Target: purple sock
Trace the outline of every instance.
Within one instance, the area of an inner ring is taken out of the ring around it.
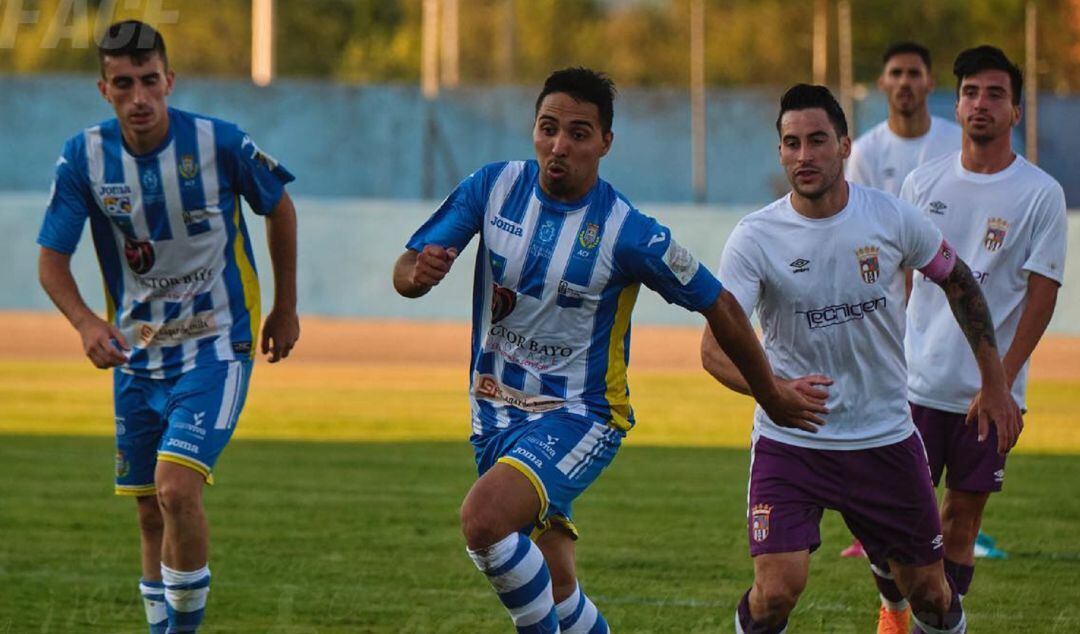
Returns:
[[[766,625],[755,622],[752,618],[749,603],[749,589],[742,597],[739,603],[737,611],[737,617],[739,626],[743,634],[782,634],[785,630],[787,626],[787,619],[775,627],[770,627]]]
[[[880,594],[889,604],[890,609],[905,609],[907,605],[907,601],[902,592],[900,591],[893,578],[889,567],[887,563],[877,564],[871,563],[871,569],[876,584]]]
[[[944,615],[923,613],[921,614],[913,612],[912,616],[915,626],[912,632],[923,632],[931,634],[954,632],[962,632],[966,629],[961,625],[966,622],[960,598],[960,594],[957,590],[956,584],[950,576],[946,574],[946,578],[952,592],[950,607]]]
[[[957,563],[947,558],[943,560],[946,574],[951,577],[955,584],[957,592],[962,595],[967,596],[975,569],[973,565],[966,565]]]

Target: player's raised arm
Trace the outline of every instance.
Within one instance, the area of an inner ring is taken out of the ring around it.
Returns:
[[[825,394],[820,390],[814,390],[814,396],[795,389],[789,382],[775,380],[772,369],[745,313],[733,295],[725,289],[710,307],[702,311],[716,345],[710,352],[707,360],[703,343],[703,362],[710,373],[732,389],[754,396],[773,422],[781,426],[794,427],[815,433],[818,426],[826,424],[819,415],[829,413],[824,404]]]
[[[940,264],[937,259],[919,270],[943,289],[947,296],[950,307],[976,358],[983,385],[968,422],[978,419],[980,442],[987,437],[989,424],[994,423],[997,429],[999,453],[1004,454],[1014,446],[1020,433],[1020,413],[1009,392],[1005,373],[997,347],[992,317],[985,298],[968,265],[957,256],[951,271],[944,275],[934,270],[935,264]],[[943,243],[942,252],[951,251],[947,244]]]

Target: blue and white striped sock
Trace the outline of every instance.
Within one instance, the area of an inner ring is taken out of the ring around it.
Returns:
[[[162,564],[162,575],[164,584],[169,627],[166,634],[186,634],[196,632],[203,619],[211,577],[208,565],[196,570],[187,572],[174,570]]]
[[[151,581],[141,578],[139,586],[140,593],[142,597],[149,627],[149,634],[166,634],[168,624],[165,597],[165,588],[163,583],[159,581]]]
[[[514,533],[486,548],[467,551],[470,557],[481,572],[485,574],[495,590],[500,600],[509,612],[519,634],[548,634],[560,632],[552,594],[550,574],[540,549],[524,534]]]
[[[576,585],[573,593],[566,599],[556,605],[556,609],[562,634],[609,634],[610,630],[605,620],[595,605],[580,589],[580,585]]]

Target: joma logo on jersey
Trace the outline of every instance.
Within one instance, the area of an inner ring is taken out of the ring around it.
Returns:
[[[523,237],[523,228],[516,224],[497,216],[492,218],[489,224],[516,237]]]
[[[928,209],[930,213],[938,215],[945,215],[945,211],[947,208],[947,204],[943,202],[939,201],[934,201],[929,204]]]
[[[878,279],[880,272],[879,255],[879,248],[875,246],[868,246],[856,250],[860,273],[864,282],[868,284],[872,284]]]
[[[1001,218],[989,218],[988,224],[983,243],[986,248],[991,251],[997,251],[1002,247],[1008,230],[1009,224],[1007,221]]]
[[[132,192],[131,188],[125,183],[119,183],[117,184],[104,184],[99,186],[97,190],[98,196],[102,198],[109,196],[130,196]]]

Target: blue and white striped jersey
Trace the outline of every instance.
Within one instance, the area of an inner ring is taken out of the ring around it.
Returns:
[[[626,376],[630,344],[630,315],[642,281],[669,301],[694,311],[709,307],[719,295],[722,286],[710,272],[673,240],[669,230],[637,210],[606,182],[600,179],[583,200],[572,203],[556,202],[545,195],[538,184],[539,167],[535,161],[488,164],[464,180],[409,241],[406,247],[419,251],[429,244],[463,249],[475,233],[481,236],[475,270],[470,387],[474,434],[485,435],[558,410],[627,431],[634,424]]]
[[[253,357],[260,319],[259,287],[252,250],[239,199],[242,194],[256,214],[269,214],[277,204],[293,175],[257,147],[238,127],[230,123],[169,108],[169,134],[159,147],[145,155],[132,155],[124,145],[116,118],[87,129],[68,140],[57,163],[55,181],[38,239],[39,245],[68,255],[74,252],[88,217],[104,281],[108,318],[117,325],[132,348],[123,371],[153,378],[170,377],[204,364]]]

